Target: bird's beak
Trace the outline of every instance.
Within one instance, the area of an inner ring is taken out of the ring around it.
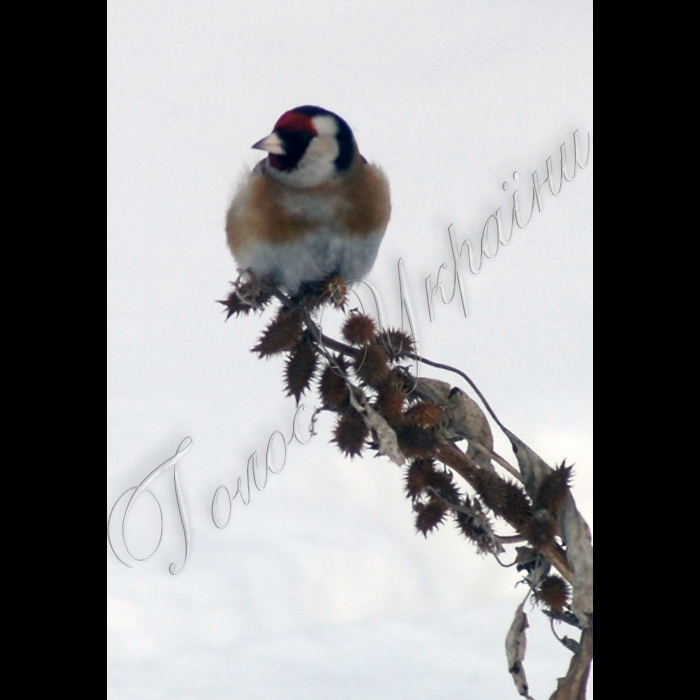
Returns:
[[[286,153],[283,142],[277,134],[274,132],[261,140],[255,143],[252,148],[266,151],[275,155],[285,155]]]

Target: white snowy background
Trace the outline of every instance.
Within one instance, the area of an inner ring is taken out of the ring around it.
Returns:
[[[423,354],[469,372],[505,423],[550,463],[575,461],[574,495],[589,523],[592,515],[591,286],[592,221],[592,163],[554,197],[543,188],[544,210],[474,276],[462,262],[471,314],[464,319],[458,299],[446,306],[436,300],[436,319],[428,319],[424,279],[451,261],[447,227],[477,244],[486,218],[501,206],[507,219],[516,185],[529,203],[533,170],[544,180],[548,155],[556,165],[562,141],[573,156],[573,131],[592,132],[592,3],[569,0],[316,1],[121,0],[108,2],[108,511],[120,494],[173,454],[185,435],[195,441],[179,468],[193,533],[191,558],[182,574],[171,576],[167,565],[182,563],[184,548],[170,471],[152,485],[165,519],[162,545],[152,558],[128,570],[108,550],[109,690],[110,700],[322,700],[505,699],[518,697],[506,668],[504,641],[514,610],[526,593],[515,572],[477,555],[449,524],[426,539],[415,532],[400,469],[385,459],[343,459],[329,443],[331,421],[323,418],[310,444],[290,443],[284,469],[245,507],[236,499],[228,528],[216,530],[209,515],[212,496],[221,483],[233,491],[254,450],[263,462],[268,439],[275,429],[289,436],[296,404],[281,391],[282,360],[260,361],[249,352],[263,325],[259,317],[225,321],[219,304],[236,272],[222,233],[224,212],[240,174],[261,157],[249,145],[267,134],[281,112],[301,104],[317,104],[341,114],[352,127],[364,156],[383,167],[392,184],[393,216],[369,281],[379,290],[391,324],[399,323],[397,262],[403,258]],[[525,664],[533,697],[548,698],[571,656],[552,636],[540,611],[529,611],[531,627]],[[127,531],[135,553],[147,553],[154,540],[154,505],[145,497]],[[426,366],[422,375],[455,380]],[[510,448],[500,440],[497,449],[510,458]]]

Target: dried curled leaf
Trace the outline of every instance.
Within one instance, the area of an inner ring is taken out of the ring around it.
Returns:
[[[578,643],[573,640],[561,641],[575,653],[570,662],[568,671],[565,677],[557,679],[557,688],[549,700],[584,700],[586,693],[586,688],[593,656],[593,631],[591,626],[584,630]]]
[[[475,441],[492,451],[494,446],[493,435],[485,415],[477,403],[459,388],[455,387],[450,390],[445,410],[448,421],[445,431],[446,437],[463,438],[469,441],[468,455],[478,465],[484,468],[493,470],[490,458],[471,443]]]
[[[591,534],[588,525],[576,507],[573,496],[569,495],[560,515],[559,520],[562,536],[566,546],[566,554],[569,563],[574,572],[571,612],[576,616],[584,629],[592,623],[593,605],[593,549],[591,541]]]
[[[469,441],[468,456],[479,466],[485,469],[493,470],[490,457],[473,444],[475,441],[492,452],[494,446],[493,437],[489,424],[481,408],[467,394],[457,387],[453,387],[446,382],[434,379],[417,379],[415,387],[415,394],[425,401],[431,402],[443,408],[444,412],[444,419],[442,423],[442,435],[449,440],[456,440],[465,439]]]
[[[564,636],[560,641],[565,647],[575,654],[579,653],[581,649],[581,645],[578,641],[568,637],[569,636]]]
[[[523,479],[526,491],[531,498],[535,499],[537,495],[537,490],[543,479],[547,476],[551,469],[543,460],[520,439],[508,430],[507,435],[510,441],[518,463]]]
[[[532,700],[528,693],[529,689],[523,665],[523,661],[525,656],[527,643],[525,630],[527,629],[528,625],[527,615],[523,612],[524,602],[517,609],[512,623],[506,638],[506,653],[509,672],[512,676],[518,692],[521,696]]]
[[[376,436],[378,444],[377,452],[388,457],[393,461],[400,466],[405,463],[405,457],[399,448],[396,434],[387,421],[374,409],[369,404],[367,398],[361,390],[357,389],[350,393],[350,400],[351,404],[362,416],[368,428],[373,431]]]
[[[419,398],[433,402],[441,406],[446,406],[453,386],[441,380],[420,378],[415,380],[415,393]]]
[[[566,556],[569,564],[574,573],[571,610],[585,629],[590,624],[593,611],[593,551],[590,530],[577,508],[573,497],[569,490],[558,514],[558,524],[561,535],[566,547]],[[513,447],[524,481],[527,492],[533,499],[537,499],[539,487],[549,476],[553,470],[534,451],[515,435],[508,430],[507,435]]]
[[[547,559],[539,554],[534,548],[528,547],[516,547],[516,567],[517,571],[526,571],[525,579],[529,582],[531,588],[537,587],[542,580],[550,573],[551,566]]]
[[[541,559],[537,552],[534,548],[521,546],[515,548],[517,553],[515,562],[517,571],[525,571],[529,572],[533,570]]]

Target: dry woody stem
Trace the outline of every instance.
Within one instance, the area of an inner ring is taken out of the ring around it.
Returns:
[[[413,339],[401,329],[382,329],[374,319],[356,310],[346,311],[347,290],[335,278],[309,286],[291,297],[267,280],[259,280],[249,271],[242,271],[227,299],[221,301],[230,317],[262,311],[276,300],[280,304],[252,351],[264,360],[284,355],[284,390],[298,403],[306,393],[318,393],[322,409],[336,415],[332,441],[346,458],[354,459],[379,454],[405,470],[405,491],[415,515],[416,531],[426,537],[452,519],[459,531],[483,555],[493,555],[501,565],[508,547],[515,547],[512,563],[528,587],[528,598],[556,624],[569,624],[581,632],[579,641],[559,637],[553,629],[555,639],[573,652],[569,668],[549,700],[585,700],[593,646],[593,552],[589,527],[577,509],[570,487],[573,469],[564,462],[552,468],[501,421],[473,381],[464,371],[417,355]],[[524,666],[527,620],[523,602],[518,608],[506,641],[509,670],[519,696],[530,698]],[[324,334],[317,319],[322,306],[330,306],[345,314],[341,340]],[[409,361],[417,361],[460,377],[466,389],[438,379],[412,377]],[[495,452],[491,423],[503,432],[513,449],[517,467]],[[511,531],[495,534],[494,524]]]

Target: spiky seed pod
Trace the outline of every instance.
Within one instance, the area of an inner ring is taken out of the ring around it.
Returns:
[[[433,455],[438,446],[438,441],[433,431],[424,427],[410,424],[406,424],[395,428],[399,446],[404,455],[408,457],[429,457]]]
[[[352,457],[360,455],[369,433],[366,423],[360,414],[353,409],[341,413],[335,425],[333,441],[345,455]]]
[[[436,472],[433,459],[415,459],[410,464],[406,470],[405,477],[405,489],[407,496],[413,499],[417,498],[427,486],[431,485],[433,479]]]
[[[505,480],[493,472],[480,469],[475,478],[475,485],[485,505],[498,515],[504,517],[518,527],[523,526],[531,518],[532,508],[529,500],[523,490],[513,482]]]
[[[474,477],[474,485],[485,505],[496,514],[502,515],[506,497],[506,481],[496,474],[487,470],[479,470]]]
[[[225,300],[217,300],[217,302],[225,306],[227,311],[226,320],[227,320],[233,315],[246,315],[253,310],[252,306],[245,303],[240,299],[234,291],[232,291]]]
[[[517,484],[510,481],[504,480],[506,484],[503,512],[508,519],[519,527],[521,524],[525,523],[532,513],[532,507],[530,501],[527,496]]]
[[[455,513],[455,520],[460,533],[467,539],[476,545],[477,549],[480,554],[485,554],[494,551],[492,531],[492,526],[488,518],[481,508],[478,499],[471,500],[467,495],[461,504],[472,512],[468,513],[460,511]]]
[[[347,385],[344,378],[340,372],[344,373],[348,370],[348,365],[342,357],[334,357],[338,370],[328,364],[322,373],[319,385],[319,392],[324,404],[326,407],[335,409],[343,407],[349,400],[349,393]]]
[[[435,489],[442,498],[452,503],[459,503],[461,496],[458,489],[454,484],[452,472],[444,470],[437,469],[433,460],[428,458],[421,458],[413,460],[406,470],[404,487],[408,497],[415,499],[428,487]]]
[[[318,357],[317,352],[313,344],[306,338],[302,338],[293,349],[290,353],[285,366],[285,387],[287,392],[287,396],[294,396],[297,403],[299,403],[300,398],[303,393],[308,390],[317,366]]]
[[[377,392],[376,409],[391,423],[402,418],[402,410],[406,400],[406,395],[401,389],[401,380],[394,375],[390,375],[386,380],[380,383],[377,387]]]
[[[549,575],[542,580],[536,592],[536,599],[557,613],[563,612],[564,608],[569,602],[570,594],[569,587],[565,580],[559,576],[555,575]]]
[[[323,296],[319,292],[315,293],[310,293],[302,296],[299,302],[307,311],[312,311],[317,308],[321,307],[324,303],[328,301],[327,296]]]
[[[564,504],[569,493],[569,486],[571,479],[572,466],[567,466],[564,461],[543,478],[538,490],[535,501],[535,506],[549,511],[551,514],[556,515]]]
[[[278,314],[264,331],[257,345],[251,350],[258,353],[261,358],[289,350],[295,345],[302,332],[301,318],[298,312],[282,308]]]
[[[417,513],[415,522],[416,530],[422,533],[426,538],[428,533],[442,524],[445,518],[447,510],[446,506],[437,500],[432,498],[427,504],[418,503],[413,506]]]
[[[435,480],[431,485],[436,489],[445,500],[452,503],[460,503],[461,495],[457,487],[455,486],[453,476],[450,471],[442,470],[436,470]]]
[[[412,338],[405,332],[395,329],[389,329],[380,333],[378,340],[389,354],[390,362],[397,362],[404,358],[409,354],[415,352],[415,345]]]
[[[530,543],[537,547],[543,546],[553,540],[556,532],[556,526],[550,514],[544,510],[538,510],[525,522],[519,527]]]
[[[443,411],[437,404],[426,401],[419,401],[406,411],[405,418],[407,422],[415,425],[434,426],[438,425],[442,421],[443,415]]]
[[[343,326],[342,331],[343,336],[349,343],[359,346],[363,346],[371,342],[375,338],[377,331],[375,323],[369,316],[355,312],[350,314]]]
[[[258,288],[254,288],[249,284],[241,284],[231,291],[225,300],[218,300],[218,302],[226,307],[227,312],[226,321],[233,315],[246,315],[252,311],[257,310],[262,310],[270,301],[272,297],[269,292],[265,292]]]
[[[389,372],[387,361],[387,355],[383,348],[376,345],[369,345],[359,355],[355,361],[355,369],[360,378],[368,385],[376,386],[386,378]]]
[[[473,518],[465,512],[455,512],[454,515],[458,529],[465,538],[475,543],[478,543],[478,534],[475,530],[472,525]]]

